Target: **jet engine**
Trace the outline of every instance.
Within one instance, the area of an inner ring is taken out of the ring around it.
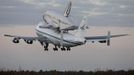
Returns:
[[[14,38],[13,41],[13,43],[19,43],[19,39],[18,38]]]
[[[24,41],[28,44],[32,44],[34,42],[31,40],[26,40]]]
[[[108,41],[105,40],[101,40],[103,41],[99,41],[99,43],[106,43]]]
[[[107,43],[107,46],[110,46],[110,42],[111,34],[109,30],[107,34],[106,40],[102,40],[98,42],[101,43]]]

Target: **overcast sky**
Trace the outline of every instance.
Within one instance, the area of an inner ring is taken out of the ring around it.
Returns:
[[[37,42],[36,41],[31,45],[27,45],[22,39],[19,44],[15,44],[11,42],[13,38],[7,38],[2,35],[7,34],[30,36],[36,36],[35,29],[34,31],[36,24],[37,26],[38,22],[42,20],[42,16],[45,11],[49,9],[52,10],[56,10],[62,13],[63,13],[65,8],[68,1],[69,0],[0,0],[0,70],[2,67],[2,69],[6,68],[15,70],[19,68],[20,65],[22,69],[27,70],[41,70],[39,69],[48,70],[86,70],[86,71],[93,70],[101,69],[104,70],[109,69],[118,70],[122,70],[134,69],[134,45],[134,32],[134,0],[72,0],[73,5],[72,6],[71,16],[73,16],[76,23],[77,24],[79,25],[80,21],[81,20],[83,16],[88,16],[88,24],[91,28],[85,33],[87,36],[96,35],[106,35],[108,30],[110,30],[112,34],[116,34],[127,33],[131,35],[129,36],[113,39],[111,41],[111,46],[106,46],[106,44],[94,43],[87,43],[86,45],[80,46],[74,48],[69,52],[64,52],[60,51],[56,52],[52,51],[53,45],[50,45],[50,51],[46,52],[43,51],[43,47]]]
[[[134,0],[72,0],[73,4],[72,8],[71,15],[76,18],[78,18],[74,20],[78,20],[77,22],[79,22],[81,20],[82,16],[88,16],[88,23],[93,26],[100,26],[104,25],[113,26],[134,26]],[[64,10],[68,1],[69,0],[0,0],[0,24],[3,25],[34,25],[38,23],[42,18],[43,12],[49,9],[52,9],[57,10],[63,13]],[[76,23],[78,24],[80,23]]]

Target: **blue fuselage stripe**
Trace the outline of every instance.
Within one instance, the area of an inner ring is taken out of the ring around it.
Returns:
[[[80,42],[76,42],[78,43],[74,42],[73,42],[63,39],[63,41],[74,45],[81,45],[83,43]],[[38,30],[36,29],[38,32],[46,35],[50,36],[59,40],[61,40],[61,38],[56,37],[52,35],[46,33]]]

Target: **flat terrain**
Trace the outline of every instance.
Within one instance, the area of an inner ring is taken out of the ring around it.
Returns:
[[[118,71],[106,70],[108,71],[94,71],[96,72],[91,71],[87,72],[88,71],[84,72],[86,71],[58,71],[54,70],[50,71],[43,71],[41,70],[37,72],[35,71],[25,71],[21,70],[23,71],[0,71],[0,75],[134,75],[134,70],[130,70],[126,71],[122,70]]]

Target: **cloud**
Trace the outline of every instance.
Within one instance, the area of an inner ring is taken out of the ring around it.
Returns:
[[[20,0],[23,2],[29,4],[31,4],[37,7],[38,8],[44,8],[46,6],[56,7],[60,7],[62,4],[59,3],[55,0],[50,0],[52,1],[48,0],[43,1],[45,0]]]
[[[102,6],[103,6],[107,4],[107,0],[89,0],[89,2],[95,5]]]
[[[71,0],[73,4],[72,7],[71,15],[75,17],[76,17],[75,21],[80,21],[83,15],[84,16],[90,16],[87,18],[91,21],[88,21],[92,24],[90,25],[100,25],[98,22],[98,20],[101,21],[101,24],[104,25],[108,23],[112,25],[117,25],[122,26],[120,25],[124,24],[128,25],[133,26],[134,22],[134,2],[133,0]],[[51,9],[58,10],[58,11],[63,13],[64,10],[69,0],[13,0],[11,1],[7,0],[3,0],[1,1],[0,2],[0,24],[37,24],[39,20],[43,19],[42,18],[42,14],[43,14],[45,10]]]
[[[108,12],[106,12],[100,11],[102,12],[98,11],[100,12],[96,11],[99,9],[97,8],[95,8],[90,11],[81,11],[82,14],[85,14],[90,17],[99,16],[108,14]]]

